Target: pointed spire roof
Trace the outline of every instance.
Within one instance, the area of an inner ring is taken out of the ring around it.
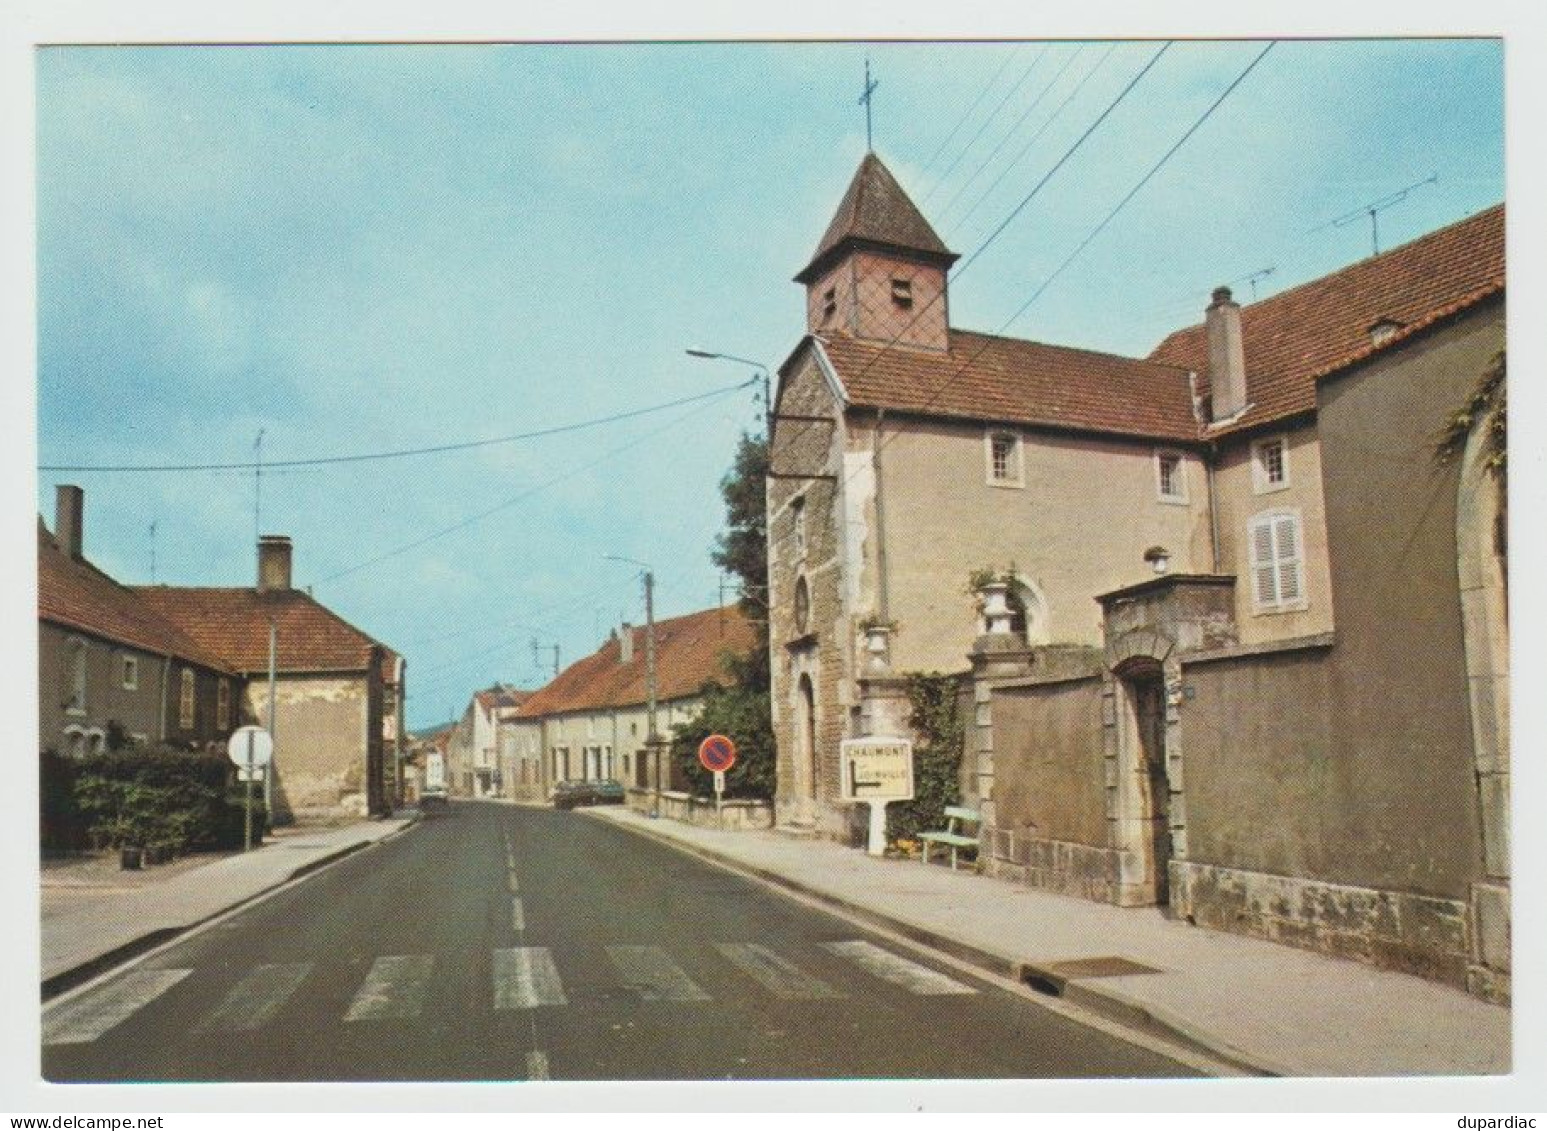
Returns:
[[[829,226],[807,266],[794,279],[807,284],[824,270],[841,249],[852,243],[864,244],[912,253],[948,266],[959,257],[950,251],[881,160],[873,153],[867,153],[855,174]]]

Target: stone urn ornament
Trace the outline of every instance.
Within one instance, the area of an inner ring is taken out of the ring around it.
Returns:
[[[981,583],[977,590],[982,604],[988,634],[1010,634],[1013,613],[1009,605],[1010,583],[1001,577]]]
[[[861,623],[860,627],[865,637],[865,648],[869,658],[869,667],[874,671],[885,671],[889,667],[890,639],[896,627],[893,622],[869,619]]]

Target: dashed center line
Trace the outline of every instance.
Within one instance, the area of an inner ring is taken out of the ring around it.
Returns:
[[[525,930],[525,923],[523,903],[520,897],[514,897],[512,901],[511,916],[512,927],[514,931],[520,932]]]
[[[527,1079],[534,1081],[546,1081],[550,1079],[550,1072],[547,1054],[543,1051],[533,1050],[526,1055]]]
[[[568,1004],[558,972],[547,948],[517,947],[493,951],[494,1009],[527,1009],[543,1006]]]

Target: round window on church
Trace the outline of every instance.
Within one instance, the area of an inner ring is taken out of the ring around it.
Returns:
[[[807,580],[803,577],[797,580],[794,599],[795,628],[798,635],[804,635],[810,631],[810,598]]]

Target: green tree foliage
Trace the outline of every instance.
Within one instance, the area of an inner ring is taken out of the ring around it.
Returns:
[[[726,511],[726,525],[711,556],[717,566],[737,579],[740,591],[739,608],[754,628],[754,646],[748,655],[727,655],[723,662],[727,683],[705,685],[703,710],[693,722],[673,728],[671,756],[696,795],[712,794],[712,776],[701,768],[696,755],[699,743],[712,732],[730,736],[738,747],[738,762],[727,774],[727,797],[769,800],[775,791],[775,746],[770,721],[770,675],[768,655],[768,582],[765,486],[769,460],[766,440],[743,433],[733,463],[720,485]]]
[[[915,798],[910,802],[891,803],[887,808],[888,839],[915,839],[920,832],[945,829],[944,807],[960,803],[960,771],[965,743],[965,731],[961,711],[959,677],[932,673],[909,675],[908,689],[911,711],[909,723],[915,735]]]

